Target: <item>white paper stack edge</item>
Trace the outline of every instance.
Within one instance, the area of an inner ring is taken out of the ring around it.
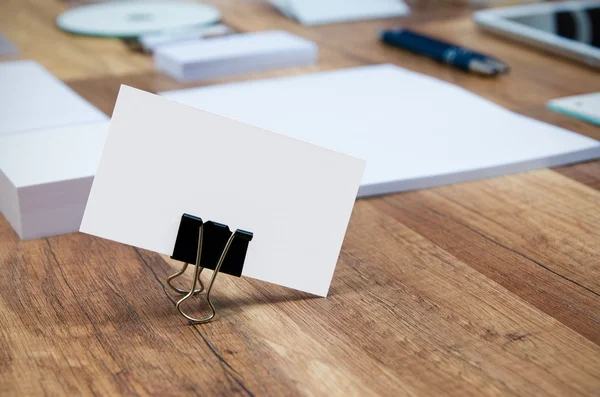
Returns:
[[[289,18],[295,19],[304,25],[316,25],[369,19],[390,18],[405,15],[409,13],[409,8],[403,1],[397,0],[329,0],[325,1],[321,0],[267,0],[273,5],[283,14]]]
[[[66,233],[78,230],[108,129],[108,117],[83,99],[34,61],[0,63],[0,156],[0,211],[23,240]]]
[[[156,67],[175,79],[182,81],[202,80],[271,69],[316,64],[319,49],[315,43],[284,31],[266,31],[262,32],[239,34],[209,39],[188,41],[159,47],[154,54],[154,63]]]
[[[83,214],[95,172],[97,168],[108,130],[108,121],[97,123],[54,128],[10,135],[0,138],[0,208],[9,222],[22,239],[30,239],[71,232],[78,230]]]

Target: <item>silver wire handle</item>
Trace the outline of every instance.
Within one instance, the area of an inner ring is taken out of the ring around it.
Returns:
[[[171,280],[183,274],[187,268],[188,264],[186,262],[180,271],[168,277],[167,280],[168,285],[174,290],[179,293],[183,293],[187,294],[176,303],[176,307],[179,312],[193,324],[202,324],[210,322],[216,315],[216,310],[210,299],[210,294],[217,276],[231,245],[236,234],[235,232],[231,234],[222,252],[218,262],[212,275],[208,286],[206,290],[206,300],[211,310],[211,314],[204,318],[200,319],[192,317],[185,313],[181,308],[181,304],[192,296],[200,293],[205,289],[199,276],[204,268],[200,267],[204,229],[204,225],[201,225],[199,234],[198,247],[196,259],[195,270],[191,289],[187,291],[177,288],[171,284]],[[196,290],[196,286],[199,281],[202,287]]]
[[[177,287],[172,284],[171,281],[176,278],[182,275],[186,270],[189,264],[186,262],[180,270],[167,278],[167,282],[168,286],[176,292],[180,294],[186,294],[190,291],[188,290],[184,290]],[[204,286],[200,276],[203,269],[202,267],[198,275],[198,281],[200,284],[200,288],[196,290],[194,290],[194,295],[200,293],[204,290]]]

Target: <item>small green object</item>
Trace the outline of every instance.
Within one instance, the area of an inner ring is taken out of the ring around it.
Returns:
[[[576,118],[595,125],[600,126],[600,92],[598,93],[594,93],[568,97],[552,100],[547,103],[547,107],[551,110],[571,117]]]

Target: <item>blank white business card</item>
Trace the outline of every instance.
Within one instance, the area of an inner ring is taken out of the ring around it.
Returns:
[[[184,213],[228,225],[231,230],[242,229],[253,233],[241,275],[251,277],[323,296],[327,295],[365,165],[363,160],[191,107],[123,85],[116,103],[100,164],[94,180],[81,227],[83,232],[168,255],[172,254],[181,217]]]

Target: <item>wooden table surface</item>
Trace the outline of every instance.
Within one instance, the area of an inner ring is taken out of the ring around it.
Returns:
[[[600,161],[357,201],[328,298],[324,299],[250,279],[219,277],[213,297],[221,316],[205,326],[189,326],[173,307],[174,298],[165,286],[165,278],[179,265],[157,254],[77,233],[22,243],[0,215],[0,395],[248,395],[466,396],[499,395],[539,396],[543,395],[600,396]],[[225,81],[309,73],[352,66],[388,62],[458,84],[517,112],[599,138],[599,128],[545,110],[545,102],[552,98],[600,90],[600,76],[596,71],[480,32],[470,19],[470,11],[436,2],[421,4],[409,17],[306,28],[280,15],[265,2],[225,0],[212,2],[223,11],[224,22],[239,31],[286,29],[319,43],[319,65],[251,75]],[[131,52],[117,40],[77,37],[60,32],[52,21],[68,4],[55,0],[4,0],[0,6],[0,30],[20,48],[20,58],[36,60],[109,115],[121,82],[151,91],[183,87],[152,68],[150,56]],[[400,23],[496,55],[513,66],[511,75],[491,80],[469,75],[379,43],[375,31]]]

